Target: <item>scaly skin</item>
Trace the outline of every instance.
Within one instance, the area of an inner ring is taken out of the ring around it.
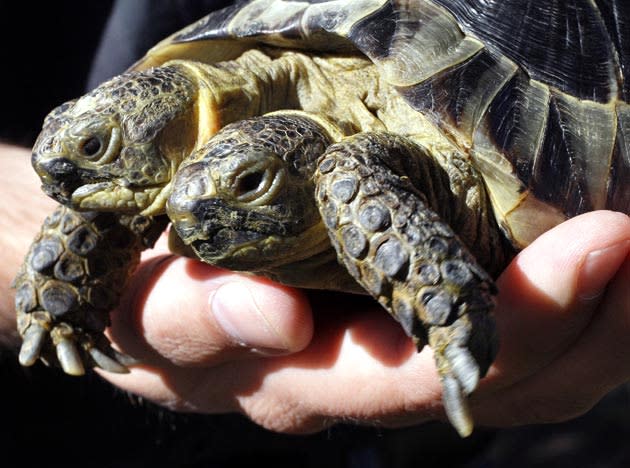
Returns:
[[[123,357],[109,346],[109,342],[103,333],[109,322],[109,312],[117,305],[126,281],[137,265],[142,250],[153,245],[166,223],[165,217],[156,220],[141,216],[123,216],[102,212],[76,212],[61,205],[44,222],[40,233],[34,241],[14,282],[18,330],[24,340],[20,353],[20,363],[26,366],[31,365],[40,357],[47,363],[58,363],[69,375],[83,375],[85,362],[113,372],[127,372]]]
[[[192,80],[175,67],[163,67],[149,72],[122,75],[113,79],[79,99],[63,104],[49,114],[33,149],[32,163],[43,184],[42,189],[57,201],[78,210],[90,210],[149,215],[163,214],[164,201],[160,198],[181,161],[196,141],[188,123],[196,94]],[[176,134],[177,142],[170,146]]]

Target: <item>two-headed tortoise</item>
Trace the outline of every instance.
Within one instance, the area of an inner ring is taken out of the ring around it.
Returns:
[[[493,315],[494,280],[516,251],[551,227],[581,212],[605,208],[630,213],[630,81],[623,76],[630,70],[630,4],[624,0],[421,0],[297,1],[257,0],[243,2],[213,13],[155,46],[132,70],[109,81],[79,99],[61,105],[48,116],[33,152],[33,163],[46,193],[63,205],[46,220],[16,280],[18,328],[24,338],[19,361],[29,366],[39,358],[60,365],[68,374],[83,374],[85,365],[125,372],[122,358],[102,335],[125,281],[137,263],[141,250],[151,245],[170,219],[173,249],[218,266],[260,274],[299,287],[370,293],[396,318],[420,350],[426,343],[433,349],[444,392],[444,402],[449,419],[463,436],[473,430],[466,400],[494,359],[497,349]]]

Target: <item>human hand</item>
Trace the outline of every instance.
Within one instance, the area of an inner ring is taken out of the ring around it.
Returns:
[[[162,244],[146,257],[113,319],[111,336],[121,349],[143,362],[128,375],[103,374],[119,386],[174,410],[210,413],[241,412],[267,429],[289,432],[318,431],[340,420],[395,427],[443,417],[441,387],[429,348],[418,354],[399,326],[379,306],[359,298],[343,299],[323,292],[313,304],[314,315],[303,293],[262,280],[219,270],[193,260],[168,256]],[[564,420],[585,412],[609,391],[630,377],[626,348],[630,349],[630,296],[627,289],[630,279],[630,218],[619,213],[593,212],[568,221],[540,238],[514,260],[498,281],[500,293],[496,317],[502,345],[497,359],[471,400],[477,424],[504,426]]]

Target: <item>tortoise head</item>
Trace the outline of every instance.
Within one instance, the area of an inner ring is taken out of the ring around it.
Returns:
[[[313,175],[317,161],[331,141],[327,132],[316,123],[297,112],[267,115],[234,123],[226,126],[185,162],[174,179],[173,189],[167,203],[167,211],[180,238],[195,251],[199,258],[211,264],[235,270],[260,271],[308,258],[324,250],[330,246],[315,200]]]
[[[43,190],[58,201],[74,209],[137,212],[156,214],[163,211],[166,192],[173,175],[184,156],[193,150],[195,139],[192,107],[195,95],[192,83],[174,67],[162,67],[140,72],[128,73],[110,80],[79,99],[65,103],[52,111],[46,118],[41,132],[33,148],[32,163],[43,183]]]

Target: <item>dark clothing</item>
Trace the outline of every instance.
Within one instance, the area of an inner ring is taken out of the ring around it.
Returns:
[[[0,140],[31,147],[46,114],[56,106],[83,93],[95,50],[99,42],[112,2],[102,1],[65,0],[50,2],[0,1]]]
[[[144,55],[149,48],[172,33],[201,18],[212,11],[223,7],[233,2],[226,0],[174,0],[166,1],[144,0],[134,0],[132,1],[119,1],[115,3],[94,60],[88,81],[88,89],[92,88],[104,81],[124,71],[137,60]]]

